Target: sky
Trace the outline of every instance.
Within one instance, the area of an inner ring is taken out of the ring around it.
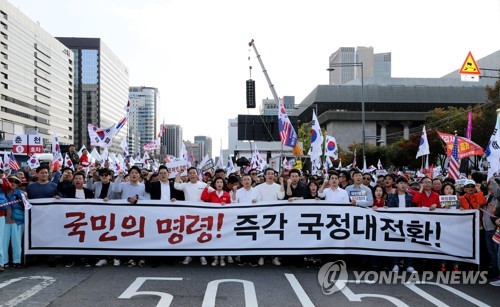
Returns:
[[[193,141],[195,135],[209,135],[213,140],[213,154],[218,157],[220,144],[227,149],[228,119],[241,114],[257,114],[262,100],[273,97],[254,53],[247,44],[253,38],[272,82],[279,96],[294,96],[297,105],[318,85],[328,83],[328,57],[340,47],[373,46],[375,53],[392,52],[392,77],[440,77],[461,67],[470,50],[476,60],[500,49],[497,31],[500,27],[500,0],[429,0],[411,1],[389,0],[360,0],[356,1],[320,0],[303,1],[289,0],[256,0],[250,1],[224,0],[7,0],[53,36],[88,37],[100,37],[129,69],[131,86],[156,86],[160,92],[159,120],[183,126],[183,139]],[[253,67],[251,76],[256,82],[257,109],[246,109],[245,81],[250,78],[249,66]]]

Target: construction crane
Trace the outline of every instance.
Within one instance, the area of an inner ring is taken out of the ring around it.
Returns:
[[[249,46],[253,48],[255,52],[260,65],[262,69],[269,86],[272,93],[273,97],[277,104],[278,102],[279,104],[279,97],[277,94],[273,84],[272,83],[263,63],[260,55],[257,50],[253,39],[249,42]]]

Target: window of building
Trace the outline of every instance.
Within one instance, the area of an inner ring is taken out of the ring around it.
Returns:
[[[7,20],[8,20],[8,15],[4,12],[0,10],[0,12],[3,18]]]

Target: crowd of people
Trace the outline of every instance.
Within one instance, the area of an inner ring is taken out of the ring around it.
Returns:
[[[292,202],[303,199],[324,200],[330,203],[348,204],[380,210],[391,208],[425,207],[431,210],[446,208],[452,210],[480,210],[481,244],[484,248],[481,267],[489,270],[493,285],[500,286],[500,245],[494,241],[495,233],[500,226],[500,180],[494,177],[487,181],[483,174],[477,173],[459,184],[450,178],[413,178],[405,174],[388,173],[379,175],[354,169],[346,170],[331,170],[324,176],[313,176],[296,169],[286,170],[281,174],[270,167],[261,172],[252,168],[246,172],[242,169],[228,175],[223,169],[204,172],[201,176],[196,166],[183,169],[171,179],[168,167],[161,165],[155,172],[136,166],[128,166],[127,170],[112,171],[106,161],[103,166],[97,162],[91,165],[87,159],[79,159],[71,153],[75,161],[75,170],[69,167],[63,167],[57,162],[44,164],[33,170],[27,168],[17,171],[0,171],[1,184],[0,203],[0,272],[10,267],[22,269],[25,265],[22,260],[22,245],[24,225],[24,209],[23,194],[27,199],[54,198],[101,199],[105,201],[112,199],[122,199],[131,204],[147,199],[171,201],[200,201],[224,205],[235,203],[253,204],[263,201],[285,200]],[[365,262],[373,269],[380,269],[385,266],[397,273],[404,264],[409,273],[415,272],[415,260],[410,258],[401,259],[395,258],[389,260],[375,255]],[[224,266],[228,263],[257,266],[266,264],[266,257],[221,255],[211,258],[211,266]],[[127,266],[159,265],[160,261],[157,256],[146,259],[122,259],[116,256],[112,261],[113,265],[120,266],[125,260]],[[287,264],[303,265],[304,256],[291,256],[285,257],[273,256],[268,260],[275,265],[281,265],[283,261]],[[95,259],[87,256],[82,258],[83,265],[105,266],[112,257],[99,257]],[[460,264],[440,261],[438,270],[460,270]],[[440,195],[456,196],[455,201],[447,202],[445,206],[440,200]],[[75,265],[76,257],[66,256],[66,267]],[[187,265],[194,259],[188,256],[178,260]],[[48,258],[49,265],[54,266],[57,260],[54,256]],[[198,257],[202,266],[208,264],[206,257]],[[166,257],[171,261],[176,261],[174,257]]]

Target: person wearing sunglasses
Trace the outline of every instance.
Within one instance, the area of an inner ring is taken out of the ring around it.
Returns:
[[[486,203],[486,199],[483,193],[479,184],[476,184],[474,180],[468,179],[464,182],[464,195],[459,197],[459,201],[461,205],[461,207],[465,210],[479,209],[480,206],[484,206]]]
[[[98,170],[99,177],[98,175],[99,180],[97,181],[94,176],[88,179],[86,184],[86,188],[94,192],[95,198],[100,199],[107,201],[111,199],[118,199],[117,193],[113,192],[111,188],[111,171],[107,168],[102,168]]]

